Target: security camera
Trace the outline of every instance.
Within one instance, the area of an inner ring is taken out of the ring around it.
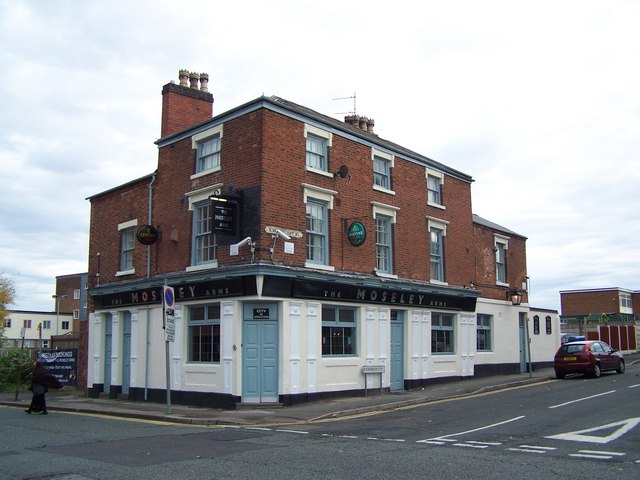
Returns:
[[[250,236],[248,237],[247,237],[238,243],[236,245],[237,248],[239,248],[245,245],[250,244],[252,240]]]
[[[291,239],[291,237],[278,228],[275,232],[276,235],[286,241],[292,240]]]

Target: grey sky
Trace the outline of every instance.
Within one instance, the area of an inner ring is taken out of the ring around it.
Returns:
[[[277,95],[337,118],[354,108],[352,100],[331,100],[356,94],[357,113],[375,118],[377,134],[473,176],[473,212],[528,237],[527,252],[533,306],[559,309],[559,290],[616,286],[639,290],[640,192],[640,1],[442,1],[350,2],[329,0],[319,3],[277,0],[236,2],[139,0],[81,1],[0,1],[0,165],[0,272],[15,278],[18,295],[13,309],[53,310],[54,276],[87,271],[89,196],[151,172],[156,168],[162,85],[176,79],[179,68],[209,73],[215,115],[262,95]]]

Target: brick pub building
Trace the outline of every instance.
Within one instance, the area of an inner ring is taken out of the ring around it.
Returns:
[[[342,122],[276,96],[261,97],[212,118],[213,95],[208,92],[208,76],[180,71],[180,84],[168,83],[162,91],[162,122],[157,171],[91,197],[89,278],[92,310],[88,324],[88,394],[126,395],[135,400],[164,401],[166,389],[163,285],[174,287],[175,334],[169,348],[171,402],[232,408],[236,403],[288,405],[328,397],[363,394],[366,387],[401,390],[468,376],[527,371],[526,340],[529,313],[526,268],[526,238],[472,213],[470,176],[378,136],[370,119],[351,114]],[[554,314],[551,327],[532,341],[532,364],[549,364],[559,343],[558,319]],[[523,300],[515,306],[508,295],[517,293]]]

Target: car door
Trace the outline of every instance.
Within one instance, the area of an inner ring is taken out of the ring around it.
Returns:
[[[613,350],[609,345],[603,342],[599,342],[602,349],[601,357],[601,361],[602,369],[612,370],[618,367],[618,357]]]

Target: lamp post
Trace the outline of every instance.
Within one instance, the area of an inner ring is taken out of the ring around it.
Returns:
[[[532,375],[532,368],[531,359],[530,344],[528,322],[528,315],[525,315],[525,326],[524,324],[525,330],[526,352],[526,359],[529,376],[531,379]],[[512,289],[514,290],[507,291],[507,298],[511,301],[512,305],[516,306],[520,305],[523,297],[522,293],[516,289]]]
[[[56,300],[56,337],[59,333],[59,300],[62,298],[67,298],[67,295],[59,295],[55,294],[51,296]]]

